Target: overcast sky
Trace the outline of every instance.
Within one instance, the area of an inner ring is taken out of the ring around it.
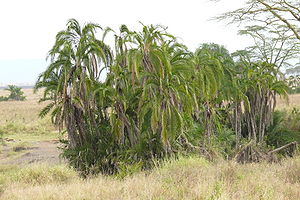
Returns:
[[[140,27],[139,20],[145,24],[160,24],[168,27],[168,32],[180,38],[183,43],[193,50],[201,43],[212,42],[224,45],[232,52],[250,45],[250,39],[236,35],[238,29],[234,26],[226,26],[225,22],[207,21],[213,17],[227,11],[242,7],[243,0],[224,0],[217,3],[206,0],[112,0],[84,0],[80,1],[74,0],[1,0],[0,5],[0,84],[34,83],[38,75],[47,67],[45,60],[47,53],[53,45],[56,33],[64,29],[68,19],[73,18],[77,19],[80,23],[89,22],[94,22],[99,24],[104,27],[108,26],[116,30],[122,24],[126,24],[131,29],[138,30]]]

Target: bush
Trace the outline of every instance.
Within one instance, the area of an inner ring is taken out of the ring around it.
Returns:
[[[0,101],[8,101],[8,97],[2,96],[0,96]]]
[[[300,92],[300,87],[296,87],[298,88],[289,88],[288,93],[291,94],[299,94]]]
[[[90,134],[90,142],[78,147],[72,149],[68,148],[68,141],[60,141],[66,144],[62,156],[68,160],[71,166],[78,170],[83,177],[94,175],[99,173],[113,175],[111,174],[115,174],[120,177],[124,177],[128,175],[132,174],[133,171],[138,171],[144,169],[148,169],[154,166],[154,160],[158,160],[163,158],[165,154],[161,144],[158,144],[160,140],[145,138],[139,143],[132,147],[126,146],[121,147],[115,144],[112,135],[108,131],[106,135],[105,133],[101,138],[95,135]]]
[[[273,124],[268,128],[267,133],[266,142],[267,144],[276,148],[284,145],[291,142],[296,141],[300,144],[300,112],[298,109],[294,108],[291,112],[285,111],[275,111],[273,117]]]
[[[24,96],[24,92],[21,90],[23,89],[14,85],[9,85],[5,90],[9,91],[10,93],[8,97],[2,96],[0,96],[0,101],[16,100],[17,101],[23,101],[27,98]]]
[[[204,135],[205,130],[202,123],[196,122],[195,122],[191,125],[191,129],[186,133],[187,138],[190,143],[190,145],[194,145],[196,147],[200,145],[200,153],[208,159],[210,160],[214,160],[221,157],[224,159],[228,159],[232,157],[233,156],[235,152],[236,140],[235,132],[233,130],[229,128],[225,125],[220,126],[214,134],[208,140],[208,137]],[[195,149],[189,148],[188,146],[180,152],[186,152],[189,150],[188,152],[192,152],[193,153]]]

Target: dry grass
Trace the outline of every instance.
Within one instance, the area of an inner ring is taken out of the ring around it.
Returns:
[[[40,119],[38,116],[39,111],[48,103],[38,103],[39,98],[43,95],[41,90],[37,94],[33,94],[33,89],[23,89],[26,97],[26,101],[6,101],[0,102],[0,130],[4,135],[4,137],[9,136],[9,138],[17,139],[28,140],[52,139],[58,135],[53,133],[55,132],[55,129],[51,123],[49,116],[44,119]],[[0,90],[0,96],[8,96],[8,91]]]
[[[171,160],[149,172],[139,172],[122,179],[111,177],[100,176],[83,180],[78,177],[75,171],[64,165],[56,165],[34,164],[23,167],[17,166],[0,166],[0,198],[9,200],[16,199],[28,200],[47,199],[63,200],[84,199],[88,200],[97,199],[161,199],[170,199],[174,200],[181,199],[215,200],[220,199],[228,200],[245,199],[295,200],[300,199],[300,157],[286,160],[281,163],[265,163],[241,165],[231,162],[219,161],[215,164],[198,157],[190,157],[177,160]],[[39,111],[46,104],[38,104],[37,102],[41,94],[33,94],[31,89],[24,89],[27,101],[21,102],[0,102],[0,131],[7,137],[24,141],[40,140],[58,137],[52,132],[56,132],[48,118],[42,120],[38,118]],[[287,109],[300,106],[300,95],[290,95],[290,105],[285,105],[283,100],[278,100],[278,109]],[[0,95],[6,95],[5,91],[0,90]]]
[[[107,177],[101,176],[85,180],[79,179],[73,171],[65,167],[56,167],[55,169],[42,165],[29,167],[20,172],[14,172],[10,174],[10,179],[5,181],[2,187],[2,194],[0,198],[5,199],[23,199],[21,200],[50,199],[64,200],[73,199],[127,199],[162,199],[197,199],[201,200],[226,199],[230,200],[241,199],[246,199],[295,200],[300,199],[300,157],[286,160],[281,163],[271,164],[264,163],[241,165],[231,162],[210,163],[203,159],[198,157],[176,159],[168,162],[162,167],[157,168],[150,172],[146,173],[142,172],[133,175],[121,180],[113,177]]]
[[[291,94],[293,95],[289,95],[288,103],[285,99],[279,97],[277,98],[277,102],[276,109],[280,109],[279,110],[285,109],[290,110],[288,109],[296,108],[300,109],[300,94]]]
[[[33,90],[31,89],[23,89],[24,93],[25,93],[26,99],[25,101],[6,101],[0,102],[0,124],[6,123],[10,121],[12,122],[16,121],[20,121],[26,123],[30,123],[34,121],[38,120],[38,114],[41,109],[42,108],[47,104],[45,103],[39,104],[38,101],[39,99],[42,95],[42,91],[40,91],[36,94],[33,94]],[[10,93],[9,92],[5,90],[0,90],[0,96],[6,96]]]

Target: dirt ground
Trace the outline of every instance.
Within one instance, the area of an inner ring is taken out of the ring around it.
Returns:
[[[37,163],[41,162],[51,164],[57,164],[62,163],[64,162],[62,158],[60,158],[59,141],[55,140],[47,141],[41,141],[31,142],[29,147],[22,147],[18,149],[13,149],[12,145],[11,144],[15,142],[17,142],[13,140],[5,137],[4,141],[5,141],[3,145],[2,146],[2,150],[0,154],[0,165],[26,165],[32,163]],[[16,155],[12,156],[10,156],[10,152],[16,152]]]
[[[42,97],[43,91],[41,90],[37,93],[33,94],[33,89],[23,89],[26,99],[25,101],[10,101],[0,102],[0,132],[3,132],[4,141],[0,143],[0,165],[26,165],[31,163],[40,162],[52,164],[57,164],[63,162],[63,160],[59,158],[60,152],[58,148],[60,144],[55,133],[57,131],[52,124],[50,118],[42,119],[38,117],[39,112],[50,102],[38,103],[38,100]],[[8,91],[0,89],[0,96],[8,96]],[[25,143],[27,145],[21,145]]]

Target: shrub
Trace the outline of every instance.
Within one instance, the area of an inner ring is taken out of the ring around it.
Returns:
[[[291,94],[299,94],[300,92],[300,87],[294,88],[289,87],[288,93]]]
[[[14,85],[8,85],[8,88],[4,89],[6,90],[10,92],[10,93],[8,97],[2,96],[0,96],[0,101],[16,100],[17,101],[23,101],[27,98],[24,96],[24,92],[21,90],[23,89]]]
[[[21,90],[23,89],[14,85],[8,85],[8,88],[5,90],[7,90],[11,93],[10,94],[8,97],[9,100],[12,100],[23,101],[27,98],[24,96],[24,92]]]
[[[63,148],[63,152],[62,156],[68,160],[71,166],[78,170],[82,176],[86,177],[87,176],[98,174],[99,172],[105,174],[117,174],[117,176],[122,177],[132,174],[133,171],[137,171],[141,169],[147,169],[151,168],[154,164],[154,159],[158,160],[163,158],[165,154],[162,145],[157,144],[160,142],[157,139],[145,137],[140,143],[138,143],[132,147],[126,146],[121,147],[114,143],[114,137],[108,132],[101,137],[90,134],[90,142],[78,147],[72,149],[68,148],[68,141],[60,141],[66,144],[65,148]],[[155,154],[155,158],[151,156]],[[102,130],[106,129],[102,127]],[[108,127],[105,128],[109,129]]]
[[[8,101],[8,97],[2,96],[0,96],[0,101]]]
[[[294,108],[291,112],[285,111],[275,111],[274,113],[273,120],[273,124],[268,128],[267,132],[266,143],[271,146],[276,147],[274,148],[279,147],[291,142],[296,141],[300,144],[300,112],[298,109]]]

